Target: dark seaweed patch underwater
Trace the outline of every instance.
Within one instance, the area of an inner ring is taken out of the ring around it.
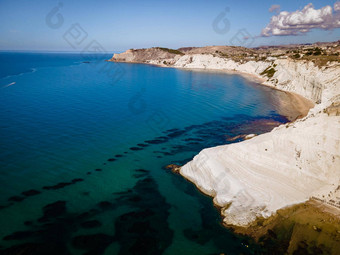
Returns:
[[[266,252],[247,238],[236,235],[222,226],[218,209],[213,207],[212,201],[180,176],[163,168],[170,163],[183,165],[204,148],[240,141],[233,137],[244,134],[269,132],[276,124],[288,122],[285,118],[277,114],[275,100],[280,92],[256,85],[239,76],[216,73],[203,73],[159,68],[143,65],[122,64],[125,74],[120,81],[113,84],[111,78],[99,72],[89,63],[83,63],[82,57],[76,54],[45,54],[38,66],[34,66],[36,54],[14,53],[1,57],[21,59],[24,54],[27,61],[24,69],[36,68],[36,72],[11,71],[0,80],[3,85],[15,81],[15,85],[2,89],[0,95],[0,191],[0,254],[185,254],[260,254]],[[129,102],[139,96],[144,106],[143,111],[134,112],[129,109]]]
[[[67,209],[68,201],[60,200],[46,205],[41,208],[42,217],[24,223],[30,230],[18,231],[4,237],[4,241],[19,241],[21,243],[0,251],[4,254],[72,254],[72,251],[81,251],[85,254],[104,254],[107,247],[113,243],[119,244],[118,254],[162,254],[172,243],[174,232],[168,224],[169,211],[171,206],[161,194],[157,184],[149,170],[135,168],[133,176],[137,181],[132,189],[113,193],[111,200],[98,202],[95,207],[80,213],[70,213]],[[243,119],[242,122],[234,122],[235,118],[225,118],[219,121],[210,122],[199,125],[188,126],[182,130],[175,129],[164,131],[164,136],[144,142],[151,144],[165,144],[163,148],[168,150],[153,151],[154,154],[169,155],[175,156],[183,152],[198,152],[207,145],[214,146],[227,143],[226,139],[236,134],[247,134],[254,130],[249,123],[255,121],[264,123],[261,127],[257,126],[257,132],[264,132],[270,130],[273,124],[265,124],[276,120],[284,123],[285,119],[279,116],[257,119],[250,119],[246,116],[237,116],[238,120]],[[238,236],[221,226],[218,212],[212,205],[211,199],[201,194],[189,183],[179,176],[166,171],[167,177],[171,179],[175,186],[184,193],[199,200],[200,204],[199,214],[201,219],[201,226],[184,229],[183,233],[186,239],[203,246],[211,240],[220,251],[226,251],[235,253],[252,254],[259,249],[249,238]],[[126,212],[113,219],[114,229],[110,234],[100,233],[73,235],[81,229],[96,229],[107,223],[96,220],[98,215],[119,209],[119,207],[129,208]],[[42,191],[32,190],[21,192],[28,197],[39,194],[45,190],[58,190],[85,180],[77,178],[67,182],[62,182],[54,185],[42,187]],[[176,163],[183,164],[190,159],[178,159]],[[146,146],[139,144],[138,149],[143,150]],[[16,201],[10,197],[9,201],[21,202],[20,198]],[[183,142],[182,145],[174,141],[174,139]],[[122,157],[119,153],[114,161]],[[158,171],[165,171],[161,167]],[[84,192],[85,196],[91,192]],[[94,169],[98,172],[103,169]]]

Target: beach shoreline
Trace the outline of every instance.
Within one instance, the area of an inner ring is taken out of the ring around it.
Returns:
[[[265,86],[271,88],[269,89],[277,90],[284,93],[284,98],[283,96],[278,98],[280,105],[276,109],[280,115],[287,117],[290,121],[294,121],[307,115],[310,109],[311,109],[316,105],[312,101],[296,93],[288,91],[283,90],[279,88],[274,87],[270,85],[266,84],[266,79],[258,75],[239,71],[233,70],[210,69],[192,68],[187,68],[169,67],[174,68],[186,71],[209,72],[222,73],[232,75],[237,75],[241,76],[251,82],[253,82],[259,85]],[[155,66],[162,67],[167,67],[169,66],[155,64]]]
[[[311,100],[306,98],[303,96],[293,92],[274,87],[266,83],[267,79],[255,74],[234,70],[223,69],[203,68],[188,68],[169,66],[163,64],[149,63],[133,62],[117,61],[107,60],[113,62],[117,62],[133,64],[144,64],[162,68],[173,68],[185,71],[203,72],[216,73],[221,73],[231,75],[238,75],[248,80],[248,81],[256,83],[258,85],[269,87],[270,89],[277,90],[284,93],[284,96],[278,97],[279,105],[276,109],[280,115],[286,117],[290,121],[294,121],[307,115],[310,109],[312,109],[315,105]]]
[[[249,80],[283,92],[282,96],[276,100],[278,112],[282,115],[287,117],[291,122],[277,127],[271,131],[241,142],[204,149],[189,162],[182,167],[179,172],[183,177],[195,184],[198,189],[205,194],[213,197],[214,204],[222,208],[221,212],[225,224],[239,226],[246,226],[260,217],[269,218],[282,208],[305,202],[312,196],[319,198],[327,196],[331,199],[336,197],[332,192],[339,182],[340,156],[338,149],[340,142],[340,131],[336,123],[340,123],[336,100],[340,94],[340,89],[336,84],[340,81],[338,65],[333,63],[326,68],[320,68],[311,62],[280,59],[273,61],[260,61],[236,62],[230,59],[217,57],[212,54],[198,54],[178,56],[165,60],[144,58],[143,51],[137,51],[141,63],[187,70],[218,72],[241,75]],[[135,51],[114,55],[112,60],[126,62],[134,60]],[[148,49],[148,54],[154,49]],[[158,55],[157,51],[153,56]]]
[[[320,210],[315,204],[315,199],[323,200],[321,207],[326,207],[328,203],[340,203],[340,85],[340,64],[333,63],[321,68],[312,62],[289,59],[277,59],[273,61],[260,61],[236,62],[230,59],[217,57],[213,54],[189,54],[165,60],[149,58],[150,48],[144,57],[142,49],[137,56],[141,63],[164,67],[203,72],[205,71],[239,75],[251,82],[282,92],[272,103],[279,114],[286,117],[290,122],[275,127],[269,132],[259,135],[243,136],[244,141],[204,149],[190,161],[173,170],[195,185],[200,192],[211,197],[222,218],[222,225],[242,235],[250,236],[263,247],[274,245],[274,250],[269,253],[282,249],[282,253],[292,254],[298,250],[312,249],[312,253],[319,250],[330,250],[331,255],[340,249],[337,244],[340,239],[340,232],[322,220],[327,219],[332,220],[327,211]],[[113,59],[135,60],[134,56],[135,50],[126,54],[114,55]],[[308,231],[308,239],[302,240],[306,227]],[[311,227],[306,219],[315,224]],[[331,209],[340,212],[339,208],[335,207]],[[335,218],[339,224],[339,213]]]

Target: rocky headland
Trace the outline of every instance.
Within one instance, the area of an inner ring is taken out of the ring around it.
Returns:
[[[220,208],[224,224],[236,228],[252,229],[261,220],[278,217],[278,212],[311,200],[333,208],[333,214],[339,220],[340,202],[340,60],[339,56],[340,42],[324,44],[250,49],[240,47],[216,46],[197,48],[181,48],[177,50],[158,48],[131,50],[113,56],[111,61],[144,63],[176,68],[218,70],[243,74],[256,80],[264,85],[292,93],[298,97],[292,104],[302,104],[305,108],[307,103],[307,111],[294,121],[274,128],[271,132],[256,136],[250,136],[241,142],[202,150],[197,156],[178,170],[181,175],[196,185],[199,190],[213,198],[214,204]]]

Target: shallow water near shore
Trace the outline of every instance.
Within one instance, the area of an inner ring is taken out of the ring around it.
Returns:
[[[0,82],[0,217],[1,221],[0,238],[0,249],[10,249],[8,254],[21,249],[37,254],[133,254],[219,254],[253,254],[261,250],[250,239],[241,237],[222,227],[219,212],[213,206],[211,199],[203,195],[190,183],[165,169],[169,163],[184,164],[204,148],[230,143],[233,137],[244,134],[268,132],[274,127],[289,120],[277,113],[281,103],[277,100],[284,93],[254,83],[240,76],[221,73],[188,71],[137,64],[127,64],[104,62],[112,56],[51,53],[0,53],[2,70]],[[21,65],[9,64],[14,58]]]

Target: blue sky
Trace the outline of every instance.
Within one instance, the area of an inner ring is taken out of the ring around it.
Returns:
[[[306,43],[320,41],[334,41],[340,39],[340,28],[326,31],[318,29],[313,29],[306,34],[294,36],[279,36],[259,37],[263,28],[267,26],[274,13],[269,12],[269,8],[275,4],[280,5],[282,11],[292,12],[300,9],[312,2],[316,10],[327,5],[333,6],[336,1],[320,0],[284,0],[280,1],[258,0],[229,1],[215,0],[185,0],[177,1],[153,0],[149,1],[127,0],[122,1],[108,0],[57,1],[53,0],[0,0],[0,50],[31,50],[54,51],[81,51],[95,39],[106,51],[121,51],[131,48],[137,48],[159,46],[174,48],[185,46],[194,46],[244,44],[242,40],[246,35],[253,39],[244,46],[252,46],[294,43]],[[72,24],[78,24],[76,33],[80,31],[79,42],[71,42],[72,36],[66,32],[70,30]],[[61,3],[62,7],[55,13],[62,17],[63,22],[58,23],[58,18],[50,12]],[[226,21],[227,26],[223,25],[223,20]],[[55,24],[54,28],[47,24]],[[86,39],[81,37],[87,33]],[[219,23],[217,17],[222,17]]]

